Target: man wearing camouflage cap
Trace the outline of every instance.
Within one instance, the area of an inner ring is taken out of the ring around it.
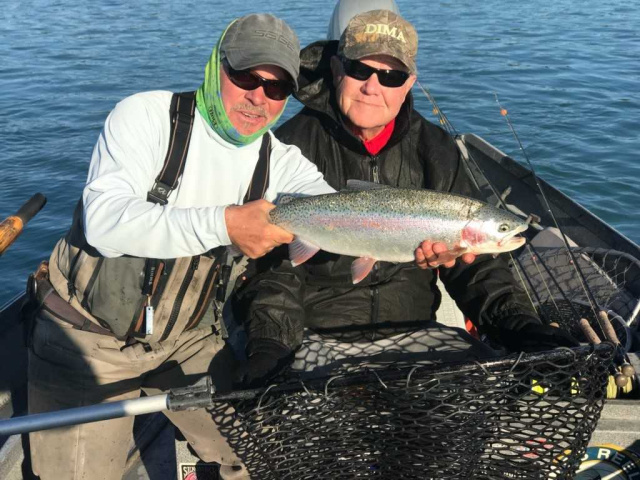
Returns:
[[[156,394],[194,383],[204,375],[211,375],[219,392],[230,388],[234,358],[224,341],[220,319],[224,297],[224,279],[219,279],[221,264],[227,266],[225,247],[232,244],[254,259],[293,238],[289,233],[269,223],[267,215],[278,192],[297,192],[310,195],[332,192],[315,166],[302,157],[299,148],[283,145],[269,130],[283,112],[287,97],[296,87],[299,65],[299,42],[291,27],[273,15],[261,14],[241,17],[226,27],[211,55],[205,70],[204,80],[197,92],[175,95],[167,91],[140,92],[121,101],[109,115],[92,155],[88,178],[69,233],[57,244],[50,258],[48,277],[40,277],[34,300],[41,307],[34,321],[29,360],[29,412],[36,413],[140,397],[141,393]],[[112,480],[123,478],[134,418],[128,417],[30,434],[33,469],[43,480],[97,479]],[[245,468],[222,435],[209,412],[202,410],[165,412],[203,461],[220,463],[220,478],[249,478]]]
[[[347,341],[370,341],[429,327],[442,329],[438,335],[453,338],[453,342],[430,342],[430,349],[449,348],[454,342],[461,358],[488,355],[492,352],[461,330],[434,325],[441,298],[436,282],[438,273],[447,290],[467,317],[477,326],[512,349],[529,348],[521,343],[534,337],[519,334],[521,328],[533,325],[542,327],[525,294],[513,277],[504,259],[466,254],[456,262],[460,252],[447,250],[447,245],[424,242],[416,251],[417,268],[415,263],[397,264],[378,262],[365,280],[353,286],[349,269],[354,258],[320,252],[301,266],[293,268],[288,260],[271,255],[272,263],[264,262],[263,270],[239,296],[238,306],[246,309],[248,341],[254,348],[261,343],[279,346],[283,355],[299,347],[303,340],[303,327]],[[349,178],[407,188],[424,188],[481,198],[480,194],[467,174],[454,141],[445,131],[429,122],[414,110],[410,90],[416,79],[417,34],[413,26],[400,16],[388,10],[374,10],[354,15],[339,41],[322,41],[313,43],[301,51],[300,88],[294,96],[305,105],[303,110],[279,128],[276,134],[283,142],[299,146],[305,156],[314,162],[334,189],[344,189]],[[260,368],[256,368],[252,380],[260,384]],[[263,363],[263,379],[268,376],[267,365]]]

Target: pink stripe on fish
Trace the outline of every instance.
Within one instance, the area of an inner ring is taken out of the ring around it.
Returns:
[[[462,240],[466,242],[470,246],[478,245],[482,243],[487,239],[487,235],[482,231],[482,225],[475,224],[471,223],[462,230]]]

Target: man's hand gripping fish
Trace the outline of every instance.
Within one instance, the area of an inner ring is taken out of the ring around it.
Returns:
[[[345,255],[360,257],[353,262],[351,269],[354,284],[364,280],[377,261],[408,262],[414,260],[414,251],[422,241],[442,242],[461,253],[494,254],[512,251],[523,245],[527,239],[515,236],[529,228],[524,221],[509,213],[477,200],[463,196],[422,189],[403,189],[365,182],[349,180],[347,190],[336,193],[309,197],[286,198],[269,214],[273,223],[294,234],[295,238],[288,248],[293,266],[301,265],[320,250]]]

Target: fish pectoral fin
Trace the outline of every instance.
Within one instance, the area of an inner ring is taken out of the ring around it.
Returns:
[[[373,190],[393,188],[392,186],[382,184],[353,179],[347,180],[346,189],[352,191]]]
[[[292,243],[289,244],[289,257],[291,262],[294,267],[299,265],[305,262],[315,255],[320,249],[320,248],[308,242],[306,242],[298,237],[295,237]]]
[[[353,284],[356,284],[365,279],[375,264],[377,260],[373,258],[365,257],[360,257],[352,262],[351,268],[352,280]]]

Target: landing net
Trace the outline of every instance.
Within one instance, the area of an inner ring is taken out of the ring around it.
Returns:
[[[537,305],[542,318],[557,323],[581,341],[587,342],[579,326],[580,317],[586,318],[599,336],[605,338],[591,307],[569,255],[564,248],[537,248],[538,255],[533,255],[526,249],[520,257],[523,266],[540,301]],[[636,323],[640,307],[640,261],[624,253],[611,250],[588,248],[573,248],[572,251],[599,306],[607,312],[622,344],[628,348],[631,340],[627,327]]]
[[[565,348],[549,352],[452,365],[418,365],[419,354],[405,355],[405,363],[378,369],[365,368],[312,380],[290,379],[256,395],[251,399],[217,407],[213,413],[222,430],[247,466],[254,479],[343,479],[366,478],[404,479],[570,479],[576,471],[602,410],[612,349],[608,343],[597,347]]]

